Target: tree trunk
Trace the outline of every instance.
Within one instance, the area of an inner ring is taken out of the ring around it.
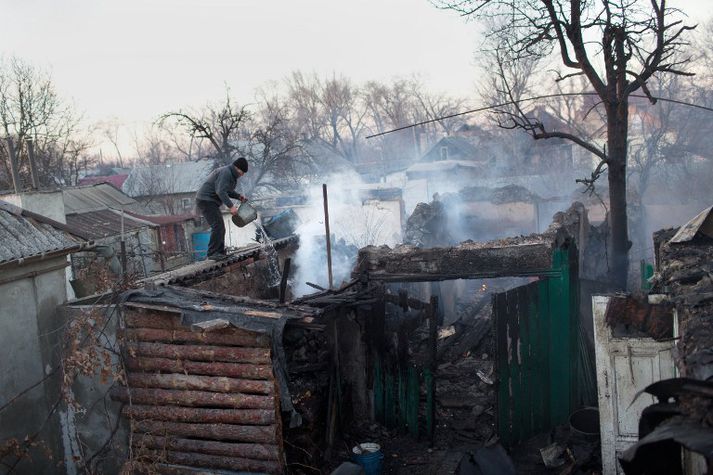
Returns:
[[[613,105],[608,112],[608,175],[610,206],[609,222],[611,241],[610,274],[611,282],[618,289],[625,290],[627,286],[628,262],[628,252],[630,245],[628,236],[626,178],[627,143],[628,131],[628,103],[626,99]]]

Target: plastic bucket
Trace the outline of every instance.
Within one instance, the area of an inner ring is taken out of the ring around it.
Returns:
[[[209,245],[210,237],[210,232],[200,232],[192,234],[192,239],[194,260],[198,261],[206,259]]]
[[[352,448],[352,460],[363,468],[366,475],[380,475],[382,472],[382,465],[384,456],[380,449],[380,445],[375,443],[362,443]]]

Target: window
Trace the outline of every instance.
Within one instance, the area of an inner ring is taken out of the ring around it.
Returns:
[[[440,147],[440,160],[448,160],[448,148],[447,146],[444,146]]]
[[[181,205],[183,209],[190,209],[192,206],[192,200],[189,198],[182,198],[181,201]]]

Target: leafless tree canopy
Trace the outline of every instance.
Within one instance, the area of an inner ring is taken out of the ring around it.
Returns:
[[[28,157],[28,141],[32,142],[37,163],[38,179],[41,186],[55,186],[75,184],[79,176],[80,170],[90,165],[89,160],[84,153],[88,145],[87,140],[80,135],[79,119],[68,106],[61,101],[48,74],[17,58],[0,61],[0,137],[2,144],[0,148],[0,189],[10,189],[12,185],[8,139],[15,150],[18,160],[20,179],[23,189],[31,184]]]
[[[600,162],[589,179],[582,180],[590,186],[606,169],[609,184],[613,279],[619,287],[625,287],[626,270],[628,266],[627,253],[629,248],[626,191],[627,144],[629,123],[629,99],[632,93],[642,91],[654,102],[647,84],[655,75],[690,75],[686,68],[690,59],[685,52],[688,31],[695,27],[684,24],[679,11],[667,5],[666,0],[437,0],[436,5],[476,19],[488,19],[491,23],[489,35],[495,47],[494,60],[500,83],[515,105],[513,111],[507,111],[511,127],[524,129],[536,139],[560,138],[576,143],[598,157]],[[519,72],[527,71],[527,63],[547,57],[552,53],[560,59],[555,81],[559,82],[576,77],[586,78],[587,92],[594,92],[604,111],[606,138],[605,145],[569,130],[549,130],[542,121],[528,114],[517,101]],[[521,64],[520,68],[512,69],[512,63]]]

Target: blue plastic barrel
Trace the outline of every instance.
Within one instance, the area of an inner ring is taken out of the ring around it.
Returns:
[[[207,255],[210,238],[210,231],[202,232],[193,233],[192,236],[193,250],[194,260],[198,261],[206,259]]]
[[[382,465],[384,456],[378,444],[372,443],[363,443],[358,446],[353,448],[352,460],[363,468],[366,475],[381,475],[382,471]]]

